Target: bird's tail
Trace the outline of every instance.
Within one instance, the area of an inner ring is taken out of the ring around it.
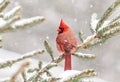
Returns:
[[[72,66],[71,61],[71,53],[65,53],[65,62],[64,71],[68,70],[72,70],[72,67],[71,64]]]

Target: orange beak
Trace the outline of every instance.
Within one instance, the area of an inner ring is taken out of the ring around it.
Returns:
[[[59,32],[62,30],[58,29],[56,30]]]

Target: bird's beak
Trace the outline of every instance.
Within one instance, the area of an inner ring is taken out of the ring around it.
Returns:
[[[62,30],[58,29],[57,28],[57,32],[60,32]]]

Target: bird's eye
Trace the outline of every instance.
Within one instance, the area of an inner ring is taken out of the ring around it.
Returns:
[[[57,34],[59,34],[63,33],[64,29],[65,28],[60,27],[59,29],[59,33]]]
[[[61,27],[59,28],[63,33],[64,29],[64,28]]]

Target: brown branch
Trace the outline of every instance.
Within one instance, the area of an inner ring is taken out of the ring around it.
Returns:
[[[29,62],[25,62],[25,64],[24,62],[15,74],[14,74],[10,80],[10,82],[15,82],[16,79],[18,75],[24,71],[26,67],[28,67],[30,63]]]

